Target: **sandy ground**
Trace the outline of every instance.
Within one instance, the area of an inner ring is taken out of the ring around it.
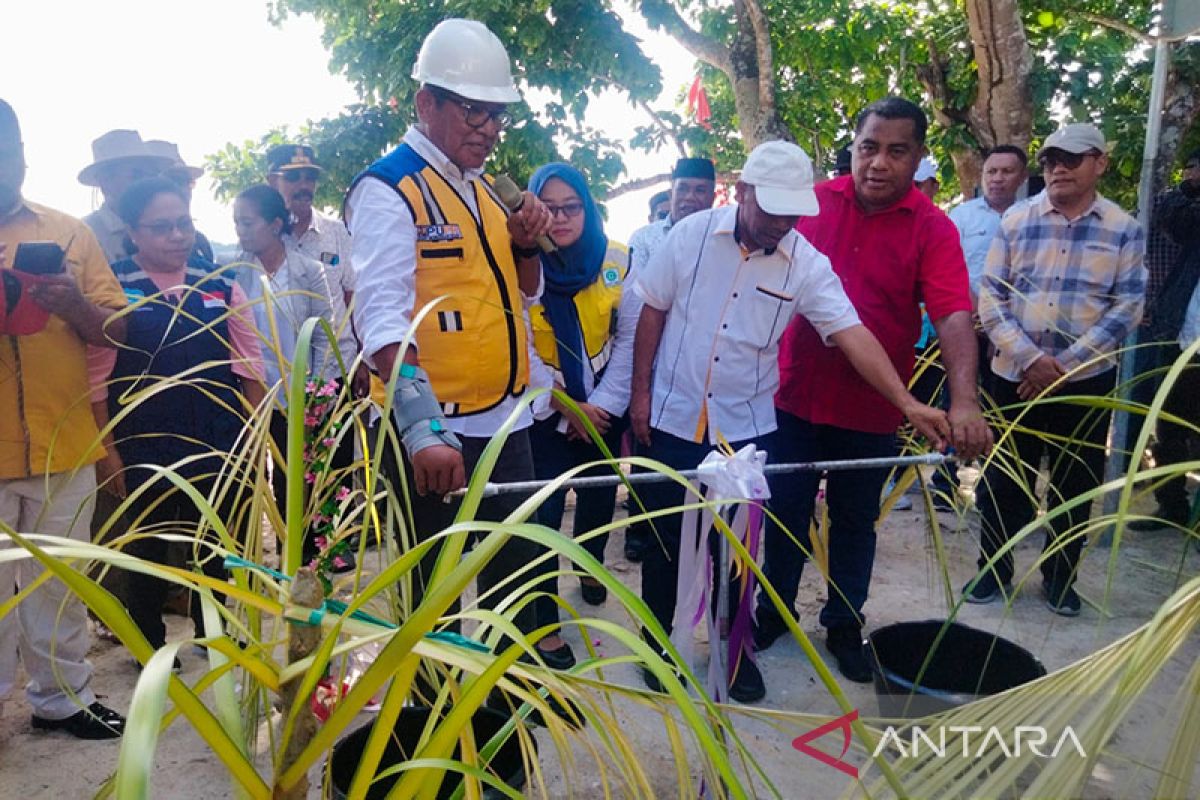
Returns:
[[[959,619],[969,625],[998,632],[1032,650],[1052,672],[1131,631],[1149,618],[1176,585],[1177,571],[1188,577],[1200,571],[1200,555],[1173,532],[1134,535],[1124,542],[1107,616],[1092,604],[1101,601],[1107,549],[1090,552],[1079,587],[1086,600],[1082,616],[1071,621],[1053,615],[1043,606],[1034,577],[1012,606],[965,606]],[[60,734],[37,734],[30,729],[27,705],[19,695],[3,704],[0,716],[0,798],[88,798],[114,770],[118,748],[114,742],[80,742]],[[1113,749],[1101,759],[1082,798],[1151,798],[1156,777],[1151,769],[1138,769],[1140,762],[1162,758],[1179,704],[1177,692],[1191,665],[1200,659],[1200,637],[1193,636],[1118,730]],[[869,630],[894,622],[946,616],[946,600],[936,574],[922,510],[894,512],[881,524],[872,596],[865,609]],[[807,727],[792,724],[781,729],[755,719],[737,723],[744,740],[784,797],[805,800],[838,796],[849,784],[848,777],[795,751],[790,741]],[[233,796],[225,772],[203,743],[185,724],[176,724],[162,735],[155,757],[152,797],[206,800]],[[837,708],[816,680],[796,641],[782,640],[759,657],[768,687],[768,698],[755,708],[834,714]],[[655,715],[631,704],[621,710],[624,728],[635,740],[657,796],[679,796],[678,779]],[[103,701],[118,709],[127,708],[138,673],[123,647],[96,640],[90,657],[96,668],[93,684]],[[568,781],[558,766],[553,743],[541,733],[541,760],[550,797],[600,797],[598,774],[582,747],[573,748],[578,762]],[[938,515],[952,564],[954,586],[961,586],[974,571],[978,522],[976,513]],[[802,624],[824,657],[823,633],[815,621],[826,591],[815,570],[808,569],[801,590]],[[610,569],[637,591],[639,567],[622,559],[623,535],[612,536],[608,550]],[[872,686],[846,682],[843,689],[865,717],[879,712]],[[185,650],[183,679],[194,681],[204,671],[200,657]],[[632,666],[622,665],[609,673],[616,682],[642,686]],[[1037,554],[1032,542],[1017,552],[1018,570],[1029,569]],[[168,617],[172,637],[183,637],[190,626],[181,617]],[[577,583],[563,579],[567,599],[582,607]],[[610,602],[599,614],[627,623]],[[576,634],[570,634],[577,653],[583,650]],[[864,755],[848,757],[862,764]],[[765,796],[760,786],[752,794]]]

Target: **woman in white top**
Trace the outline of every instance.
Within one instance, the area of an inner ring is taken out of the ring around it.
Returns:
[[[358,348],[349,327],[343,322],[340,330],[323,264],[284,245],[283,236],[290,231],[290,216],[281,194],[263,183],[246,189],[234,200],[234,224],[242,251],[238,257],[237,283],[243,288],[253,309],[256,323],[272,348],[263,354],[268,390],[279,384],[275,396],[276,408],[272,413],[271,434],[281,454],[286,453],[287,397],[301,326],[311,317],[325,318],[337,333],[335,344],[347,368],[351,368]],[[309,380],[318,387],[340,379],[340,369],[328,337],[319,325],[311,338],[309,358]],[[346,470],[353,462],[353,438],[345,435],[330,457],[327,467],[335,471]],[[273,470],[272,483],[281,517],[286,515],[286,471],[281,463]],[[353,570],[353,558],[348,552],[334,558],[333,571]],[[306,536],[302,559],[307,565],[319,554],[311,536]],[[267,291],[269,287],[271,300],[268,315]]]

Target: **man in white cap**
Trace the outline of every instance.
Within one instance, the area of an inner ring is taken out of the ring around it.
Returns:
[[[913,179],[915,187],[931,200],[935,200],[940,184],[937,165],[929,156],[925,156],[920,161]]]
[[[105,133],[92,142],[93,161],[80,172],[78,178],[82,185],[99,188],[103,196],[102,206],[82,219],[95,234],[107,259],[112,263],[129,257],[125,247],[126,227],[115,209],[119,199],[128,187],[140,179],[156,176],[173,164],[170,158],[150,151],[137,131],[117,129]]]
[[[771,434],[777,429],[773,397],[779,384],[778,343],[789,323],[799,315],[811,321],[827,344],[841,349],[869,383],[901,409],[937,446],[950,434],[944,413],[921,404],[908,392],[876,338],[861,323],[828,260],[794,230],[798,218],[818,213],[810,159],[798,146],[781,141],[760,143],[749,156],[736,189],[737,205],[696,212],[675,225],[664,245],[635,279],[636,290],[644,301],[636,335],[630,416],[633,430],[649,456],[677,469],[694,469],[722,439],[738,449],[750,443],[773,453]],[[675,515],[656,521],[657,538],[645,552],[642,569],[642,597],[669,632],[675,610],[681,519]],[[753,702],[765,696],[763,680],[746,647],[735,669],[728,694],[738,701]],[[640,493],[648,509],[660,509],[681,505],[685,490],[675,482],[650,484]],[[657,680],[648,671],[643,674],[650,688],[659,688]]]
[[[996,351],[990,365],[993,396],[1007,423],[1020,414],[1020,429],[1010,434],[1004,451],[984,470],[977,492],[982,513],[980,575],[966,586],[966,601],[981,603],[1012,596],[1013,558],[1010,551],[998,556],[999,549],[1037,514],[1039,502],[1034,492],[1041,455],[1047,455],[1050,465],[1048,496],[1052,508],[1092,490],[1101,483],[1110,413],[1105,407],[1073,403],[1040,402],[1028,407],[1023,402],[1058,394],[1100,398],[1111,395],[1117,381],[1116,352],[1141,319],[1147,276],[1144,264],[1144,235],[1138,222],[1095,190],[1108,164],[1107,144],[1098,127],[1087,123],[1067,124],[1047,138],[1037,157],[1046,182],[1045,191],[1006,213],[987,256],[979,297],[979,318]],[[1090,502],[1048,519],[1042,570],[1042,590],[1049,608],[1063,617],[1080,614],[1080,598],[1073,588],[1083,543],[1082,530],[1090,515]]]
[[[537,197],[524,191],[520,208],[509,213],[482,170],[508,121],[507,106],[521,99],[512,79],[508,55],[499,39],[480,22],[452,18],[439,24],[425,39],[415,65],[417,123],[407,131],[401,145],[359,174],[348,193],[344,215],[352,233],[352,260],[357,280],[354,320],[366,357],[385,383],[396,373],[393,422],[403,446],[403,464],[416,534],[402,534],[406,548],[448,527],[458,510],[458,501],[443,502],[444,495],[463,486],[488,442],[515,411],[519,417],[500,454],[490,479],[497,481],[533,480],[534,474],[528,431],[533,419],[522,400],[529,383],[529,349],[525,305],[541,293],[541,272],[537,239],[548,232],[552,218]],[[482,595],[530,561],[533,544],[514,536],[482,571],[479,582]],[[520,495],[502,495],[482,500],[475,519],[500,521],[521,503]],[[419,602],[440,550],[434,547],[419,567],[414,602]],[[400,466],[386,446],[384,471],[395,492],[401,493]],[[412,347],[401,350],[415,316],[435,299],[446,297],[415,326]],[[516,619],[521,630],[533,629],[531,606]],[[508,595],[503,589],[480,599],[489,608]]]

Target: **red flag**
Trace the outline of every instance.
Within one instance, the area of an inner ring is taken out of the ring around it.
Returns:
[[[712,130],[709,120],[711,113],[705,90],[702,84],[700,76],[697,75],[688,91],[687,104],[687,114],[694,114],[697,123],[706,130]]]

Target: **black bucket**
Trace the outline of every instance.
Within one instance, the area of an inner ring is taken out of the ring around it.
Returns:
[[[345,800],[374,724],[370,723],[360,728],[339,741],[333,748],[329,759],[333,800]],[[425,707],[406,707],[401,711],[379,766],[381,772],[412,757],[432,710]],[[518,735],[515,731],[496,752],[486,768],[513,789],[520,790],[526,782],[525,766]],[[481,748],[511,719],[512,715],[482,706],[473,714],[472,723],[476,747]],[[366,794],[367,800],[384,799],[405,773],[397,773],[372,783]],[[451,797],[462,782],[462,775],[448,770],[436,796],[440,800]],[[484,785],[483,793],[484,800],[496,800],[506,795]],[[461,760],[461,747],[456,745],[450,759]]]
[[[875,631],[868,637],[873,656],[874,683],[882,716],[916,718],[943,711],[1022,685],[1045,675],[1045,667],[1029,651],[1001,637],[956,622],[928,621],[891,624]]]

